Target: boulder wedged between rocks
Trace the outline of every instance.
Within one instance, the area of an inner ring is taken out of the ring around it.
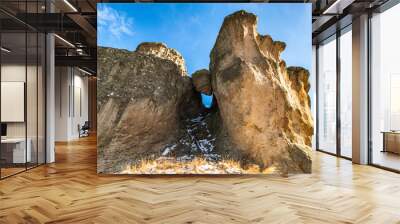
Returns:
[[[195,88],[195,90],[199,92],[210,96],[211,95],[212,95],[211,76],[208,70],[206,69],[202,69],[193,73],[191,77],[192,79],[193,84]]]

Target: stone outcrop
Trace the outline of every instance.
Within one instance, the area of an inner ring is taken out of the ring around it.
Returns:
[[[224,21],[210,56],[210,71],[212,78],[212,89],[218,103],[222,130],[218,131],[224,134],[217,137],[216,142],[217,146],[230,147],[231,150],[241,154],[241,158],[248,158],[265,168],[274,166],[282,173],[311,172],[311,139],[313,132],[313,122],[311,116],[309,95],[308,72],[304,69],[296,67],[286,69],[286,63],[280,58],[280,54],[285,48],[284,42],[274,41],[269,35],[260,35],[257,31],[257,17],[253,14],[241,10],[231,15],[226,17]]]
[[[98,47],[98,172],[109,173],[120,173],[128,164],[134,171],[139,163],[152,173],[158,173],[145,164],[156,162],[162,164],[182,164],[183,173],[190,172],[186,167],[191,162],[202,161],[201,169],[211,164],[228,164],[232,161],[240,164],[243,171],[262,169],[264,174],[277,171],[283,174],[302,172],[311,173],[311,141],[313,133],[313,123],[310,110],[309,83],[309,74],[306,69],[299,67],[288,67],[280,57],[286,46],[284,42],[274,41],[270,36],[257,34],[257,16],[243,11],[239,11],[226,17],[210,55],[210,68],[194,72],[191,79],[188,75],[183,57],[175,50],[168,48],[165,44],[145,42],[139,45],[135,51]],[[202,107],[199,93],[215,96],[212,108],[207,109]],[[173,172],[171,166],[167,165],[165,172]]]
[[[98,47],[98,152],[99,156],[98,167],[98,172],[119,172],[124,164],[132,164],[139,159],[143,159],[148,155],[157,155],[164,146],[175,141],[179,137],[182,130],[181,121],[188,113],[196,114],[195,107],[196,102],[191,98],[195,95],[190,79],[186,72],[184,61],[181,55],[174,50],[167,48],[164,44],[156,43],[145,43],[138,46],[137,50],[133,52],[118,49]]]
[[[191,77],[192,77],[192,81],[195,88],[198,92],[208,95],[211,95],[212,93],[211,78],[211,76],[208,70],[206,69],[202,69],[193,73]]]
[[[178,53],[175,49],[169,48],[164,44],[163,43],[153,42],[143,42],[137,46],[136,51],[138,53],[149,54],[165,59],[169,60],[175,63],[178,67],[182,75],[187,75],[187,72],[184,60],[180,53]]]

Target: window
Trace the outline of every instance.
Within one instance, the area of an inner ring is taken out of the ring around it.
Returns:
[[[373,164],[396,170],[400,170],[400,105],[399,101],[400,91],[400,67],[399,58],[400,46],[399,42],[400,38],[400,34],[398,31],[398,23],[400,20],[400,3],[387,10],[379,14],[375,14],[371,19],[371,88],[370,109],[371,131],[372,148],[370,154],[370,159]]]
[[[0,178],[4,178],[11,175],[18,173],[45,163],[45,60],[46,56],[45,47],[45,35],[37,30],[28,26],[9,15],[1,12],[0,17],[5,20],[9,21],[9,23],[0,23],[0,45],[1,49],[0,66],[0,78],[1,106],[0,104],[2,137],[0,147]],[[40,13],[43,9],[44,1],[25,2],[5,2],[1,1],[0,6],[13,6],[17,5],[16,11],[22,15],[25,13]]]
[[[352,158],[352,38],[351,25],[341,32],[340,41],[340,106],[340,154],[345,157]]]
[[[324,151],[332,153],[336,153],[336,91],[336,42],[335,35],[319,46],[318,51],[318,149]]]

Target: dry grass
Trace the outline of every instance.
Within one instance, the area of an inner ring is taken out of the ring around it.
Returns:
[[[231,160],[224,160],[216,162],[212,162],[202,158],[196,158],[192,160],[188,161],[180,161],[174,158],[170,157],[161,157],[156,160],[150,160],[142,161],[140,164],[132,166],[133,165],[128,165],[125,170],[122,171],[121,174],[271,174],[276,172],[276,168],[272,167],[265,169],[261,172],[258,165],[250,165],[245,169],[241,167],[239,162]]]

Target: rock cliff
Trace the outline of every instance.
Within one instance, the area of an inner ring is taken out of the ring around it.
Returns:
[[[274,166],[282,173],[311,172],[311,139],[313,132],[313,123],[310,110],[310,101],[308,95],[309,86],[308,81],[308,72],[304,69],[296,67],[287,69],[285,62],[280,58],[280,54],[285,48],[285,43],[273,40],[269,35],[260,35],[257,31],[257,17],[253,14],[243,11],[239,11],[226,17],[221,28],[210,56],[210,71],[212,78],[212,88],[218,103],[222,123],[220,132],[226,135],[216,139],[217,146],[222,145],[240,153],[242,158],[249,158],[264,168]]]

